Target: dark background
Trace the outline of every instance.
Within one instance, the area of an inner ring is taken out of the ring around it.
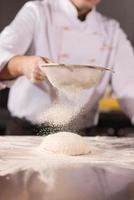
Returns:
[[[98,7],[98,10],[105,15],[109,16],[116,19],[120,22],[121,26],[127,34],[133,45],[134,45],[134,0],[102,0],[102,1]],[[17,12],[27,0],[0,0],[0,31],[7,25],[8,25],[15,16]],[[7,89],[3,91],[0,91],[0,130],[4,131],[4,128],[6,123],[8,119],[8,113],[6,109],[8,93],[8,89]],[[125,116],[120,115],[120,116],[118,116],[116,114],[116,118],[120,117],[121,116],[121,119]],[[126,122],[127,119],[125,117],[125,121],[121,122],[122,123]]]

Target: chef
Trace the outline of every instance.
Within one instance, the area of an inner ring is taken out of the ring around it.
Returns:
[[[22,134],[36,134],[34,130],[41,126],[35,118],[43,109],[45,113],[52,106],[55,96],[55,89],[50,83],[47,78],[41,70],[39,66],[45,63],[52,62],[70,64],[74,63],[104,66],[110,66],[116,73],[111,73],[105,72],[101,79],[100,83],[95,87],[83,91],[79,98],[78,102],[83,102],[83,112],[78,115],[70,125],[77,130],[85,129],[96,125],[98,121],[98,102],[104,93],[107,85],[110,83],[114,92],[118,99],[124,112],[129,116],[132,122],[134,122],[134,54],[133,49],[125,34],[117,21],[105,17],[98,12],[95,7],[101,0],[44,0],[42,1],[33,1],[28,2],[24,5],[10,25],[3,30],[0,36],[0,71],[1,89],[9,85],[11,87],[9,95],[8,106],[12,119],[9,123],[7,129],[7,134],[13,135]],[[69,104],[65,95],[60,91],[56,91],[56,98],[59,104],[61,103]],[[44,92],[39,86],[42,82],[45,83]],[[77,107],[77,102],[75,102],[74,107]]]

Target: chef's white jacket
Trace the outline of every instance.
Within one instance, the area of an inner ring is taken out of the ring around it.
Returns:
[[[114,92],[121,103],[121,105],[126,114],[134,121],[134,54],[133,49],[125,34],[117,21],[104,17],[94,9],[88,14],[85,21],[80,21],[77,17],[77,13],[76,9],[69,0],[45,0],[41,1],[33,1],[28,2],[24,5],[10,25],[3,30],[0,36],[0,71],[13,56],[20,55],[37,55],[47,57],[57,63],[69,63],[88,64],[111,67],[116,72],[114,73],[105,72],[100,82],[96,87],[87,89],[82,91],[78,98],[72,98],[72,109],[77,109],[79,103],[85,104],[87,112],[82,115],[80,121],[77,125],[79,128],[88,127],[97,123],[98,117],[98,101],[104,93],[106,86],[110,83]],[[11,88],[10,91],[8,103],[8,107],[12,115],[20,118],[24,118],[38,125],[38,119],[34,116],[36,116],[43,111],[45,113],[53,105],[53,90],[50,84],[46,81],[42,89],[23,76],[16,79]],[[57,94],[58,104],[68,104],[68,97],[59,90]]]

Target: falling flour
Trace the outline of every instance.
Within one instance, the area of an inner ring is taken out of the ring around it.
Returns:
[[[73,68],[70,70],[67,68],[56,68],[47,67],[42,69],[44,70],[44,71],[47,75],[48,79],[53,86],[58,89],[57,98],[55,102],[52,102],[51,106],[40,113],[37,117],[37,119],[38,123],[43,124],[48,124],[51,126],[63,126],[68,124],[73,121],[74,118],[79,115],[83,106],[87,101],[87,97],[89,98],[91,88],[97,84],[100,79],[102,71],[100,70],[96,70],[84,68],[83,69],[77,68]],[[86,91],[85,93],[82,91]],[[63,96],[65,97],[60,97]]]
[[[56,103],[54,103],[48,108],[44,111],[41,112],[37,117],[37,121],[41,124],[45,123],[45,122],[49,123],[49,125],[59,126],[63,126],[67,124],[75,118],[81,111],[83,106],[87,100],[87,96],[89,96],[89,93],[79,92],[80,93],[74,92],[75,93],[69,92],[71,93],[67,92],[68,93],[64,93],[64,100],[63,98],[60,103],[60,100]],[[58,98],[60,99],[60,97]]]
[[[41,113],[39,117],[40,123],[43,123],[44,121],[49,122],[50,125],[53,124],[57,126],[61,126],[66,124],[75,116],[77,111],[72,107],[58,104],[53,105],[50,109],[49,108],[47,112]]]

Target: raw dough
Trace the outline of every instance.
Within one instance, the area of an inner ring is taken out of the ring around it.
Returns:
[[[63,154],[75,156],[78,155],[83,155],[91,153],[91,150],[88,144],[84,139],[83,137],[77,134],[69,132],[57,132],[59,133],[49,135],[45,137],[43,142],[40,147],[43,151],[44,150],[58,154]]]

